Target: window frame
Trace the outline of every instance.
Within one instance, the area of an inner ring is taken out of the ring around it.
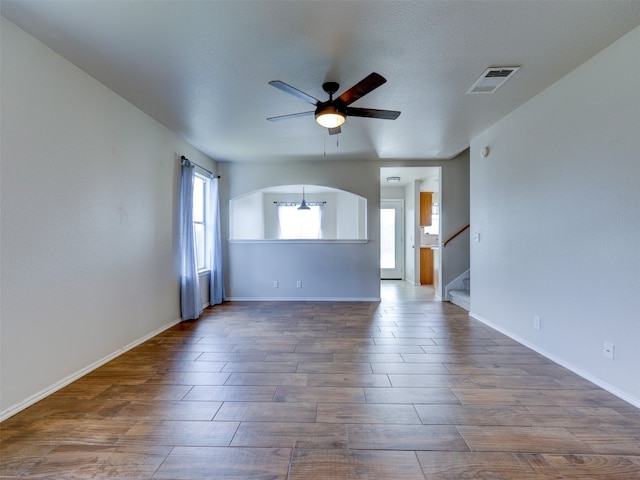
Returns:
[[[199,275],[211,271],[211,250],[209,247],[211,239],[209,237],[209,226],[207,222],[209,218],[209,186],[210,178],[197,172],[194,172],[193,207],[194,212],[193,219],[194,238],[196,243],[195,247],[196,255],[196,261]],[[202,182],[202,221],[196,219],[195,210],[196,212],[196,191],[195,182],[197,181]],[[202,263],[198,255],[199,245],[196,226],[202,226],[202,231],[204,257]]]

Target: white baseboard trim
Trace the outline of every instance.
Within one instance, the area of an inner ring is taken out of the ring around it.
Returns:
[[[292,302],[296,301],[303,302],[381,302],[381,297],[227,297],[224,301],[244,301],[248,302],[255,301],[278,302]]]
[[[491,322],[477,314],[470,312],[469,316],[479,321],[514,340],[559,365],[565,368],[596,385],[602,388],[608,392],[640,409],[640,399],[636,398],[581,369],[523,339],[516,335]]]
[[[61,380],[38,392],[24,400],[0,412],[0,422],[5,420],[59,390],[108,362],[168,329],[181,322],[183,320],[179,319],[163,326],[151,333],[129,344],[97,361],[85,367]]]

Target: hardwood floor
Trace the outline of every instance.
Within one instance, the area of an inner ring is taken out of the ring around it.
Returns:
[[[382,303],[244,302],[228,303],[206,310],[201,320],[179,324],[0,424],[0,474],[1,478],[219,479],[399,479],[640,479],[640,410],[619,399],[467,316],[466,312],[452,304],[433,301],[433,289],[390,280],[382,283]]]

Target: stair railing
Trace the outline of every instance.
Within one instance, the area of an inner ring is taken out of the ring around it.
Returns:
[[[458,236],[466,230],[470,228],[470,224],[468,224],[459,230],[443,243],[443,247],[446,247],[448,243],[449,243]]]

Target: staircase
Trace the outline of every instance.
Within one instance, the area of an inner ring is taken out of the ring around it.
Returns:
[[[464,289],[454,289],[448,291],[449,301],[454,304],[459,306],[465,310],[470,311],[470,278],[464,278],[463,281]]]

